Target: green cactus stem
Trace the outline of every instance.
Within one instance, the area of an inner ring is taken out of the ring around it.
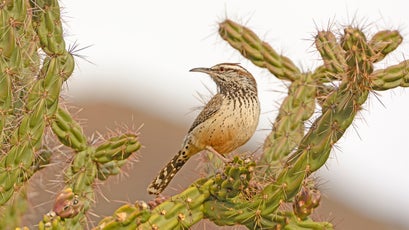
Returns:
[[[97,179],[106,180],[109,176],[119,174],[121,166],[126,163],[128,158],[141,147],[136,134],[128,133],[107,139],[98,146],[89,145],[81,127],[71,116],[69,112],[59,106],[56,113],[55,118],[51,126],[54,133],[62,144],[74,150],[75,154],[70,166],[65,172],[65,181],[66,187],[58,195],[54,203],[54,209],[43,217],[42,225],[48,225],[44,221],[58,222],[62,225],[70,229],[75,228],[80,228],[86,224],[86,213],[90,208],[94,199],[94,185]]]
[[[391,66],[384,69],[374,71],[374,72],[371,76],[372,84],[372,88],[375,90],[381,91],[391,89],[397,87],[409,87],[409,61],[406,60],[396,65]]]
[[[117,209],[114,215],[103,219],[95,229],[186,229],[193,225],[203,218],[208,218],[220,225],[232,225],[243,224],[248,221],[248,227],[253,226],[261,226],[268,229],[280,229],[284,226],[297,226],[301,229],[311,227],[318,229],[332,229],[332,224],[325,222],[314,222],[309,218],[305,217],[302,221],[291,212],[278,212],[271,216],[270,220],[258,218],[259,213],[257,208],[250,211],[241,207],[246,200],[253,200],[252,194],[257,188],[250,189],[253,185],[249,185],[255,168],[255,162],[248,159],[242,159],[236,156],[233,161],[226,166],[224,173],[220,174],[216,174],[213,178],[201,179],[197,181],[186,190],[170,198],[152,209],[144,202],[138,202],[135,204],[127,204]]]
[[[234,48],[240,51],[242,55],[250,60],[257,66],[262,67],[267,69],[279,79],[292,81],[296,79],[301,72],[293,63],[290,59],[277,53],[269,44],[260,40],[254,32],[228,19],[219,24],[219,35],[225,40]]]
[[[328,31],[319,31],[315,39],[315,43],[316,47],[320,54],[323,60],[324,65],[318,68],[315,73],[316,78],[323,82],[328,82],[336,80],[342,80],[342,74],[345,73],[345,69],[347,67],[345,57],[345,50],[343,50],[341,46],[337,41],[336,37],[332,32]]]
[[[278,115],[274,122],[272,131],[265,140],[264,145],[263,154],[261,159],[261,163],[266,169],[262,174],[268,177],[276,168],[281,166],[282,160],[291,153],[293,149],[297,147],[303,137],[305,130],[305,122],[313,115],[315,108],[315,99],[317,88],[314,76],[310,74],[300,74],[298,78],[291,83],[288,90],[288,95],[281,104]]]
[[[11,200],[7,203],[8,205],[1,210],[1,216],[2,220],[0,222],[0,229],[10,229],[10,226],[17,226],[21,225],[22,219],[22,218],[24,214],[28,208],[27,197],[27,192],[25,188],[22,188],[16,193],[14,197],[15,199]]]
[[[384,59],[386,55],[393,51],[400,45],[403,40],[403,39],[399,32],[395,30],[394,31],[388,30],[383,30],[385,31],[380,31],[375,34],[368,43],[374,53],[371,58],[371,61],[375,63],[380,61]]]
[[[87,140],[80,125],[74,121],[69,112],[59,107],[55,115],[55,118],[51,126],[54,133],[62,144],[76,151],[82,151],[86,149],[87,145]]]

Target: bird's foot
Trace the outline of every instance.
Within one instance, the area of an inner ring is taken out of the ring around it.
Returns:
[[[231,159],[227,158],[221,154],[216,151],[215,149],[210,146],[206,146],[206,150],[212,153],[216,156],[222,161],[226,164],[232,161]]]

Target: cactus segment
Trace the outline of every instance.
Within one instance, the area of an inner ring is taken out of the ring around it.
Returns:
[[[225,40],[234,48],[251,61],[257,66],[268,69],[269,71],[279,79],[293,81],[299,77],[300,71],[289,58],[279,54],[268,44],[260,40],[255,33],[247,28],[236,23],[228,19],[227,19],[219,24],[219,35]]]

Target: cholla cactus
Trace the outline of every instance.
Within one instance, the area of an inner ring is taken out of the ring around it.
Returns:
[[[62,84],[71,74],[74,68],[74,58],[66,51],[61,28],[58,5],[51,5],[47,13],[40,11],[35,12],[31,7],[28,1],[3,1],[1,8],[1,54],[0,65],[1,71],[0,75],[1,93],[1,141],[2,149],[0,175],[0,189],[1,193],[0,204],[4,204],[23,184],[34,173],[31,169],[37,157],[36,152],[41,149],[45,128],[54,115],[58,107],[58,100]],[[43,48],[45,55],[42,61],[38,52],[39,47]]]
[[[0,3],[0,136],[1,153],[0,158],[0,200],[2,220],[0,224],[0,229],[8,229],[19,224],[20,213],[24,212],[27,203],[25,185],[32,175],[45,166],[53,155],[43,143],[47,127],[51,127],[54,134],[62,144],[72,149],[74,154],[70,167],[64,172],[65,188],[57,197],[53,209],[46,217],[64,218],[60,225],[70,229],[81,228],[86,226],[84,215],[89,208],[94,195],[93,186],[96,180],[105,180],[110,175],[118,174],[121,167],[132,153],[140,148],[136,133],[126,133],[106,140],[98,146],[90,146],[79,125],[59,103],[61,87],[74,70],[74,59],[72,54],[66,50],[60,16],[60,8],[57,0],[7,0]],[[49,226],[40,222],[40,228]]]
[[[289,82],[288,95],[282,103],[270,134],[265,141],[261,159],[256,162],[250,159],[243,160],[237,157],[231,164],[226,165],[224,172],[196,181],[188,189],[156,206],[150,206],[140,202],[123,206],[116,211],[112,217],[107,217],[100,222],[97,229],[170,229],[184,229],[193,225],[201,219],[206,218],[221,226],[230,225],[243,225],[251,229],[333,229],[333,224],[326,222],[315,222],[309,216],[320,203],[320,194],[309,176],[326,162],[333,147],[353,121],[370,92],[376,90],[385,90],[400,86],[405,87],[409,86],[409,62],[405,61],[385,69],[374,70],[373,64],[381,60],[388,54],[397,48],[402,41],[400,34],[396,31],[387,30],[378,32],[368,41],[365,35],[360,29],[350,26],[346,27],[338,39],[331,31],[319,31],[315,39],[315,45],[323,60],[323,65],[311,72],[303,72],[288,58],[279,54],[269,45],[261,40],[250,30],[230,20],[226,20],[219,25],[219,33],[221,37],[257,66],[268,69],[277,78]],[[321,106],[320,116],[315,119],[308,130],[305,125],[314,112],[316,103]],[[292,204],[293,210],[289,209],[287,203]]]
[[[309,217],[320,201],[320,194],[310,176],[326,162],[332,148],[351,124],[371,91],[389,89],[400,86],[406,88],[409,84],[409,65],[408,60],[384,69],[374,70],[373,64],[381,60],[401,44],[402,38],[397,31],[380,31],[368,40],[362,31],[351,26],[346,27],[338,39],[331,31],[319,31],[315,39],[315,44],[324,62],[313,72],[303,72],[288,58],[279,54],[265,42],[261,41],[252,31],[230,20],[226,20],[219,25],[220,36],[257,66],[268,69],[274,76],[289,83],[288,95],[282,103],[270,134],[266,139],[260,160],[238,156],[225,166],[223,171],[198,180],[184,191],[168,199],[158,199],[148,203],[140,201],[122,206],[111,216],[104,218],[95,229],[185,229],[206,218],[221,226],[243,225],[251,229],[332,229],[333,225],[328,222],[316,222]],[[31,176],[46,165],[53,154],[43,142],[48,126],[59,142],[71,150],[73,157],[68,168],[63,172],[65,186],[55,199],[53,210],[46,214],[38,226],[39,229],[82,229],[87,227],[85,215],[91,206],[94,196],[93,186],[97,180],[105,180],[111,175],[116,175],[132,154],[140,148],[137,135],[131,132],[108,138],[97,145],[90,145],[80,126],[59,102],[61,86],[74,70],[74,58],[65,48],[60,18],[60,11],[57,0],[7,0],[0,3],[0,133],[2,153],[0,157],[0,203],[5,221],[1,221],[0,229],[19,225],[19,218],[27,205],[25,185]],[[307,130],[305,122],[310,120],[317,103],[322,107],[320,113]]]

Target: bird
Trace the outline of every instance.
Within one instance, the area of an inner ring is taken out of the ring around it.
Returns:
[[[227,154],[243,145],[252,137],[256,130],[258,124],[260,113],[260,106],[257,89],[257,84],[255,79],[251,73],[237,63],[221,63],[209,68],[193,68],[189,72],[199,72],[208,74],[215,83],[217,87],[217,93],[210,99],[194,121],[187,133],[180,149],[170,162],[165,166],[153,180],[147,189],[148,193],[158,195],[164,190],[176,174],[188,160],[192,156],[204,150],[208,150],[223,155]]]

